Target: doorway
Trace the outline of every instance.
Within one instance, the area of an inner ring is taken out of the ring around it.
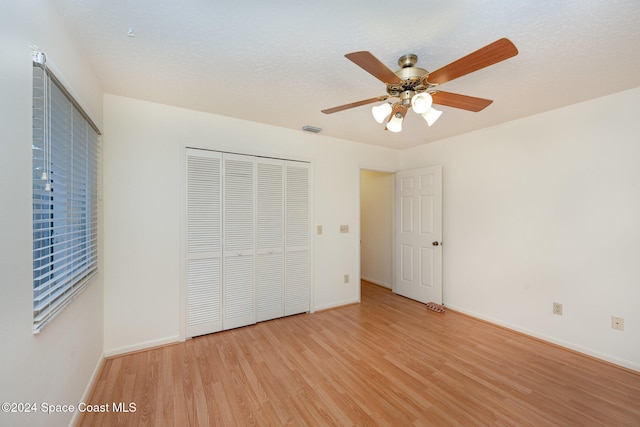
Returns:
[[[362,169],[360,179],[360,259],[361,279],[392,290],[393,278],[393,209],[394,173]]]
[[[433,302],[439,304],[443,303],[442,284],[442,169],[440,165],[394,173],[362,169],[360,184],[360,257],[361,279],[388,288],[401,295],[424,303]]]

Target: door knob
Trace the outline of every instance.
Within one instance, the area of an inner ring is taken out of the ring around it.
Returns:
[[[433,242],[432,243],[433,246],[438,246],[439,244],[439,242],[437,241],[435,241]]]

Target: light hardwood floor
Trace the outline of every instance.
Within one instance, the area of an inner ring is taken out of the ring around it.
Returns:
[[[427,310],[424,305],[401,297],[375,285],[363,283],[362,303],[310,315],[301,315],[260,323],[256,325],[195,338],[182,343],[107,359],[92,392],[90,404],[135,403],[137,411],[128,413],[83,414],[79,426],[314,426],[318,425],[431,426],[640,426],[640,375],[453,312],[437,313]]]

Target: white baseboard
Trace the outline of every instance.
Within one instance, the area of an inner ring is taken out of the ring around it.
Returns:
[[[481,320],[521,333],[546,342],[583,354],[633,371],[640,372],[640,365],[636,363],[618,358],[614,356],[600,352],[563,340],[514,325],[486,316],[454,306],[446,304],[445,306],[450,309]]]
[[[358,297],[359,298],[349,300],[345,300],[325,305],[321,306],[317,306],[314,308],[314,312],[331,309],[347,305],[358,303],[360,303],[360,298]]]
[[[113,349],[105,350],[105,357],[110,357],[123,354],[152,348],[175,343],[180,342],[179,336],[178,335],[155,340],[152,340],[136,344],[119,347]]]
[[[79,402],[88,402],[89,397],[95,383],[102,369],[104,363],[105,355],[106,354],[102,353],[90,378],[81,398]],[[79,420],[81,414],[79,411],[75,411],[69,425],[71,427],[75,426]]]
[[[368,282],[384,287],[390,289],[392,289],[392,285],[388,283],[371,278],[370,277],[362,276],[361,279]]]

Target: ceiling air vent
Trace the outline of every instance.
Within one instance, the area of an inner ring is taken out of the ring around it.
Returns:
[[[302,128],[303,131],[305,131],[314,133],[318,133],[322,131],[322,128],[317,127],[309,125],[304,125]]]

